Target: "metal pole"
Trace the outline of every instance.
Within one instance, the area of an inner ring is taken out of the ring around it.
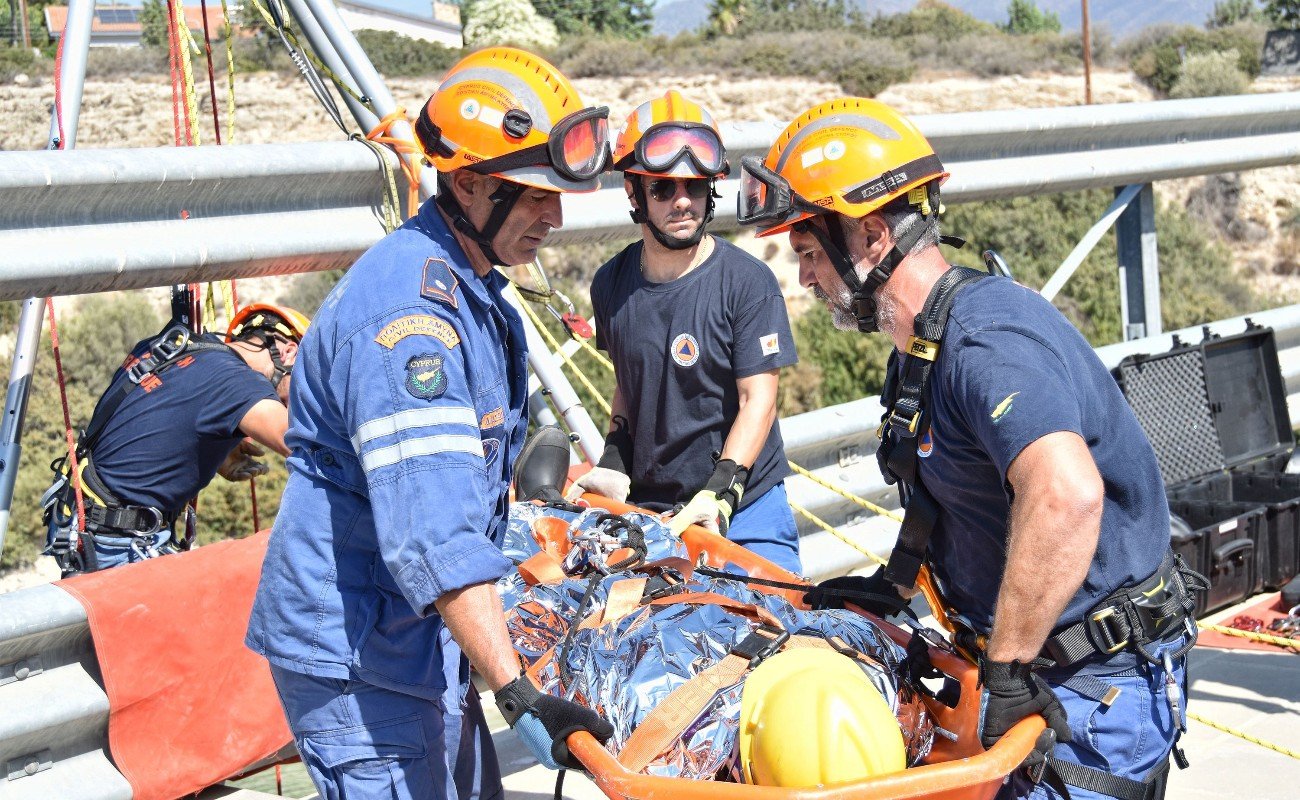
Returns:
[[[3,420],[0,424],[0,554],[8,527],[16,478],[21,459],[21,437],[40,340],[45,298],[29,298],[24,303],[19,322]],[[60,97],[52,113],[49,149],[71,149],[75,143],[84,82],[86,60],[94,11],[94,0],[72,0],[62,37],[63,56],[59,75]],[[61,106],[63,117],[63,141],[59,142],[59,121],[57,117]]]
[[[1089,0],[1082,0],[1082,30],[1085,85],[1085,104],[1092,105],[1091,64],[1091,48],[1090,25]]]
[[[1116,222],[1117,253],[1120,273],[1121,305],[1121,317],[1124,341],[1158,335],[1162,331],[1157,242],[1154,217],[1155,205],[1152,184],[1146,183]],[[1117,190],[1117,196],[1127,190]]]
[[[1117,197],[1099,220],[1083,237],[1057,270],[1044,285],[1040,292],[1045,299],[1052,300],[1122,213],[1129,205],[1141,190],[1143,184],[1133,184],[1118,192]]]
[[[381,117],[386,116],[396,110],[397,105],[382,78],[375,69],[353,34],[343,21],[335,5],[328,0],[291,0],[296,6],[300,3],[314,20],[336,56],[346,67],[349,74],[354,78],[361,93],[369,98],[375,113]],[[436,194],[436,171],[429,169],[421,172],[421,197],[428,198]],[[414,133],[410,124],[403,119],[394,123],[391,132],[395,138],[415,141]],[[414,154],[407,154],[399,156],[414,163],[421,157]],[[313,46],[322,54],[320,47],[313,40]],[[358,118],[358,124],[366,125],[366,120]],[[373,123],[365,129],[373,128]]]
[[[49,137],[50,149],[71,149],[75,143],[84,84],[85,68],[94,14],[94,0],[71,0],[60,46],[62,50],[62,59],[59,77],[60,95],[52,113]],[[61,146],[59,142],[60,126],[64,140]],[[61,126],[59,117],[60,109],[63,117]]]
[[[527,341],[529,365],[535,375],[550,392],[550,399],[563,418],[570,431],[578,435],[577,444],[588,461],[593,464],[599,460],[603,446],[603,437],[581,403],[571,385],[563,374],[559,363],[549,351],[543,339],[519,305],[522,301],[511,294],[506,295],[507,301],[514,305],[522,318]]]
[[[365,92],[361,90],[316,20],[311,11],[302,0],[287,0],[292,14],[306,40],[326,66],[342,79],[350,82],[350,86],[360,95],[366,96]],[[369,131],[379,124],[379,120],[370,109],[346,92],[339,92],[353,117],[364,131]]]

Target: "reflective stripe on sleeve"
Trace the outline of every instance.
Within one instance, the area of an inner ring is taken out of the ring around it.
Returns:
[[[436,406],[427,408],[410,409],[366,422],[360,426],[351,441],[356,452],[360,457],[362,446],[366,443],[377,438],[394,434],[407,429],[445,425],[462,425],[474,428],[478,428],[478,419],[473,408],[461,406]]]
[[[481,437],[477,436],[443,434],[401,441],[395,444],[373,450],[361,456],[363,469],[369,473],[379,468],[391,465],[410,458],[449,452],[462,452],[477,456],[482,459],[484,455]]]

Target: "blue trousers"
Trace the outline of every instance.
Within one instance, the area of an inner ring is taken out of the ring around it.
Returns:
[[[1153,665],[1136,654],[1124,652],[1103,663],[1086,663],[1081,668],[1062,670],[1044,670],[1039,673],[1052,688],[1066,710],[1073,741],[1056,745],[1053,756],[1141,782],[1168,759],[1176,740],[1177,726],[1168,704],[1164,667]],[[1055,800],[1062,796],[1044,782],[1035,786],[1018,769],[998,796],[999,800],[1030,797],[1034,800]],[[1186,666],[1184,657],[1172,661],[1174,678],[1182,692],[1181,707],[1186,710]],[[1070,786],[1071,800],[1100,800],[1109,796]],[[1153,649],[1156,655],[1176,649],[1185,641],[1180,639]],[[1111,687],[1119,689],[1119,695],[1109,707],[1100,702]]]
[[[778,484],[735,514],[731,519],[727,538],[797,575],[802,574],[798,533],[784,484]]]
[[[504,796],[496,754],[475,688],[471,685],[463,687],[463,701],[458,708],[377,687],[361,681],[321,678],[270,666],[272,675],[302,760],[322,800],[501,800]]]

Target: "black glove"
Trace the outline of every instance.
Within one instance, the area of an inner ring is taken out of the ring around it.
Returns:
[[[1021,765],[1033,772],[1045,762],[1056,742],[1070,742],[1072,737],[1067,722],[1067,713],[1052,689],[1029,666],[1018,661],[1004,662],[980,660],[980,677],[982,685],[980,720],[980,735],[983,746],[989,748],[1021,720],[1035,713],[1042,714],[1048,726],[1040,735],[1033,750]]]
[[[566,740],[568,735],[581,730],[588,731],[603,744],[614,734],[612,725],[590,709],[575,703],[540,692],[525,673],[495,692],[496,703],[506,721],[520,736],[540,763],[551,769],[583,769],[582,764],[570,753]]]
[[[815,610],[841,609],[849,602],[881,617],[899,613],[901,607],[907,607],[908,603],[895,584],[884,577],[884,570],[880,569],[868,576],[848,576],[833,578],[818,584],[803,597],[804,601]]]

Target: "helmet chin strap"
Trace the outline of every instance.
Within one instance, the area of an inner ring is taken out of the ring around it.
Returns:
[[[435,201],[452,222],[456,230],[475,242],[489,262],[496,266],[507,266],[493,248],[492,242],[525,190],[525,185],[502,179],[497,189],[489,197],[493,208],[481,231],[475,228],[466,215],[464,210],[455,197],[448,182],[440,175],[438,191]]]
[[[648,204],[642,176],[636,173],[627,173],[626,176],[631,183],[636,204],[629,213],[634,223],[646,225],[650,230],[653,237],[665,248],[671,250],[684,250],[697,246],[705,234],[707,225],[714,218],[714,199],[721,197],[716,193],[715,181],[711,182],[705,217],[692,235],[684,240],[671,236],[651,222],[645,210]]]
[[[871,269],[864,281],[859,279],[852,261],[841,221],[834,214],[827,215],[825,228],[803,220],[794,227],[798,230],[809,232],[817,239],[841,278],[852,293],[850,309],[856,319],[859,331],[866,333],[879,332],[878,305],[874,295],[890,278],[895,270],[919,240],[931,220],[938,216],[937,182],[929,186],[931,213],[923,216],[922,222],[896,241],[881,262]]]

